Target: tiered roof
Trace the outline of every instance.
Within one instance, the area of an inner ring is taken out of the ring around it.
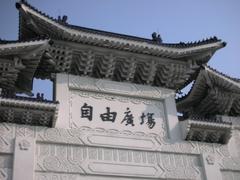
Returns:
[[[183,113],[187,117],[191,117],[195,116],[200,117],[212,117],[217,115],[240,116],[240,79],[232,78],[224,74],[219,72],[212,68],[208,66],[203,66],[198,75],[195,81],[191,90],[187,95],[177,99],[177,107],[178,111]]]
[[[32,89],[32,83],[35,72],[38,66],[45,51],[51,44],[49,39],[39,39],[41,40],[18,41],[8,41],[0,40],[0,88],[9,90],[13,90],[16,92],[21,92],[30,93]]]
[[[49,16],[28,4],[27,2],[22,1],[15,4],[19,12],[20,16],[19,33],[19,39],[24,40],[41,36],[47,36],[54,40],[54,44],[52,48],[49,52],[52,57],[53,63],[52,67],[47,66],[43,63],[41,63],[35,75],[41,78],[49,78],[50,74],[56,72],[65,72],[77,75],[91,76],[97,78],[105,78],[117,81],[128,81],[134,83],[144,84],[169,88],[177,90],[183,87],[194,79],[201,64],[207,63],[215,51],[227,45],[215,37],[201,41],[192,43],[185,43],[181,42],[176,44],[161,43],[154,40],[109,32],[71,25],[66,22],[67,17],[55,19]],[[112,49],[111,53],[100,53],[105,50]],[[142,53],[141,57],[137,56]]]
[[[58,111],[58,102],[57,102],[46,100],[42,98],[37,98],[23,97],[15,96],[11,97],[8,95],[1,95],[0,98],[0,123],[3,122],[22,124],[32,125],[39,126],[54,127],[57,119]]]
[[[225,43],[215,37],[210,38],[202,41],[186,43],[182,42],[176,44],[162,43],[157,43],[151,39],[149,39],[133,36],[104,31],[77,26],[69,24],[66,22],[62,22],[62,20],[56,19],[40,11],[26,2],[22,1],[16,4],[16,6],[19,10],[20,14],[19,35],[19,39],[26,39],[33,38],[40,35],[46,35],[54,39],[77,42],[91,45],[134,52],[144,54],[152,55],[156,56],[174,58],[178,58],[187,56],[191,56],[195,53],[200,53],[209,50],[216,50],[226,45]]]

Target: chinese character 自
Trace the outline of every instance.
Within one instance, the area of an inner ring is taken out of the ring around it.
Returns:
[[[84,104],[81,108],[81,118],[86,118],[90,121],[92,121],[92,115],[93,107],[88,105],[86,104],[88,103],[84,103]]]

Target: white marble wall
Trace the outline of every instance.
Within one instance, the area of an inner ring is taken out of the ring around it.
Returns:
[[[1,123],[0,128],[1,135],[0,142],[0,174],[1,180],[11,180],[14,173],[18,175],[13,177],[14,180],[31,179],[41,180],[84,179],[129,179],[137,178],[150,179],[193,179],[201,180],[206,179],[230,179],[239,180],[240,168],[240,155],[234,156],[229,150],[232,142],[227,145],[180,141],[176,142],[164,138],[162,139],[154,135],[134,134],[127,132],[85,128],[81,129],[71,129],[49,128],[38,127]],[[108,144],[103,141],[96,142],[92,141],[92,137],[106,137]],[[117,139],[125,140],[126,146],[119,145]],[[238,130],[235,130],[235,134],[233,138],[240,138]],[[236,149],[240,149],[239,144],[234,144]],[[137,145],[141,141],[142,147]],[[21,157],[21,163],[18,162]]]
[[[134,84],[130,83],[114,82],[113,81],[82,77],[63,74],[57,74],[56,81],[56,100],[60,101],[59,115],[55,127],[60,128],[75,128],[88,127],[92,128],[115,129],[122,131],[138,132],[146,134],[157,134],[162,137],[168,137],[174,140],[178,140],[181,139],[181,134],[177,117],[176,107],[174,99],[176,93],[172,90],[155,87]],[[110,107],[110,112],[116,112],[117,116],[115,122],[103,122],[99,115],[106,112],[106,107]],[[85,118],[81,118],[81,108],[85,103],[93,107],[92,121]],[[146,124],[147,118],[146,116],[144,124],[140,125],[142,112],[147,116],[147,113],[154,113],[153,117],[156,124],[152,129]],[[125,125],[126,122],[122,123],[127,107],[130,110],[134,117],[134,126],[130,125]]]
[[[174,99],[174,92],[166,89],[136,85],[125,83],[117,83],[104,80],[100,80],[63,75],[58,75],[56,96],[60,103],[59,115],[58,119],[55,123],[55,128],[50,128],[2,123],[0,123],[0,180],[87,180],[103,180],[107,179],[111,180],[156,179],[174,179],[184,180],[188,179],[203,180],[221,179],[226,180],[238,180],[240,172],[240,133],[238,125],[234,126],[233,137],[227,145],[184,141],[182,138],[176,113],[176,109]],[[102,110],[108,105],[120,113],[127,107],[131,107],[132,112],[134,112],[135,117],[140,113],[146,109],[154,111],[159,116],[155,116],[156,125],[151,129],[147,126],[141,127],[137,118],[135,118],[136,122],[136,126],[127,126],[121,123],[122,115],[115,123],[105,124],[99,120],[99,115],[94,115],[92,121],[80,118],[80,107],[86,102],[100,108],[104,107]]]

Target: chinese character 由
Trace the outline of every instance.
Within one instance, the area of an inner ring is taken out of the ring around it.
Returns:
[[[106,107],[107,112],[102,114],[100,114],[100,116],[103,122],[104,121],[109,121],[114,122],[116,118],[117,114],[116,112],[110,112],[110,108],[108,107]]]

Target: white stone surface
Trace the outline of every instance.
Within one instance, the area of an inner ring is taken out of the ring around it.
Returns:
[[[166,89],[122,83],[71,76],[61,74],[57,76],[56,97],[60,102],[59,117],[54,128],[0,123],[0,180],[28,180],[32,179],[37,180],[119,180],[150,179],[193,180],[238,180],[240,173],[240,132],[237,124],[233,126],[234,131],[231,141],[226,145],[210,143],[183,141],[177,117],[174,99],[174,92]],[[145,124],[139,124],[141,112],[150,112],[154,112],[155,126],[151,129]],[[103,122],[98,114],[106,111],[106,106],[117,112],[118,118],[113,122]],[[81,108],[86,103],[92,105],[94,111],[91,122],[88,118],[81,118]],[[126,125],[121,122],[124,117],[127,106],[134,116],[134,126]]]
[[[16,138],[15,139],[15,146],[13,158],[13,180],[33,180],[34,178],[35,157],[35,141],[33,138],[27,137],[18,137]]]
[[[217,157],[215,157],[215,154],[205,154],[205,153],[201,155],[201,158],[204,169],[205,175],[205,179],[210,179],[208,180],[213,179],[222,180],[222,176],[220,170]]]
[[[56,127],[61,128],[76,128],[87,127],[94,128],[113,129],[122,131],[139,132],[147,134],[150,133],[157,134],[162,137],[167,136],[174,140],[178,140],[181,139],[181,135],[176,112],[176,108],[174,100],[174,91],[155,87],[139,85],[128,83],[115,82],[111,81],[63,74],[57,74],[56,99],[60,102],[59,117],[56,123]],[[106,114],[108,110],[109,107],[109,112],[117,114],[115,120],[109,121],[103,120],[100,114]],[[82,116],[82,112],[81,108],[92,108],[91,112],[92,112],[91,118]],[[126,115],[133,115],[132,122],[127,122]],[[144,122],[142,119],[144,114]]]
[[[25,179],[30,178],[22,176],[32,176],[37,180],[63,180],[74,179],[78,180],[83,179],[89,180],[116,179],[124,179],[129,180],[138,179],[171,179],[175,180],[180,179],[194,179],[198,180],[215,179],[224,179],[237,180],[240,173],[240,155],[231,154],[230,148],[240,149],[239,144],[229,144],[225,145],[208,143],[181,141],[173,141],[166,138],[161,138],[156,134],[132,133],[128,131],[117,131],[87,128],[70,129],[52,128],[36,127],[21,125],[2,123],[0,125],[0,174],[2,179],[11,180],[12,173],[21,172],[15,177],[21,177]],[[29,151],[32,145],[28,146],[26,142],[21,148],[17,142],[22,142],[22,140],[27,140],[31,143],[36,143],[34,151]],[[105,141],[97,139],[98,144],[91,140],[97,137],[101,138],[103,137],[110,138]],[[233,138],[240,138],[239,134],[239,130],[235,130]],[[119,144],[117,138],[126,143]],[[142,144],[141,148],[137,144]],[[11,165],[14,161],[14,166]]]

